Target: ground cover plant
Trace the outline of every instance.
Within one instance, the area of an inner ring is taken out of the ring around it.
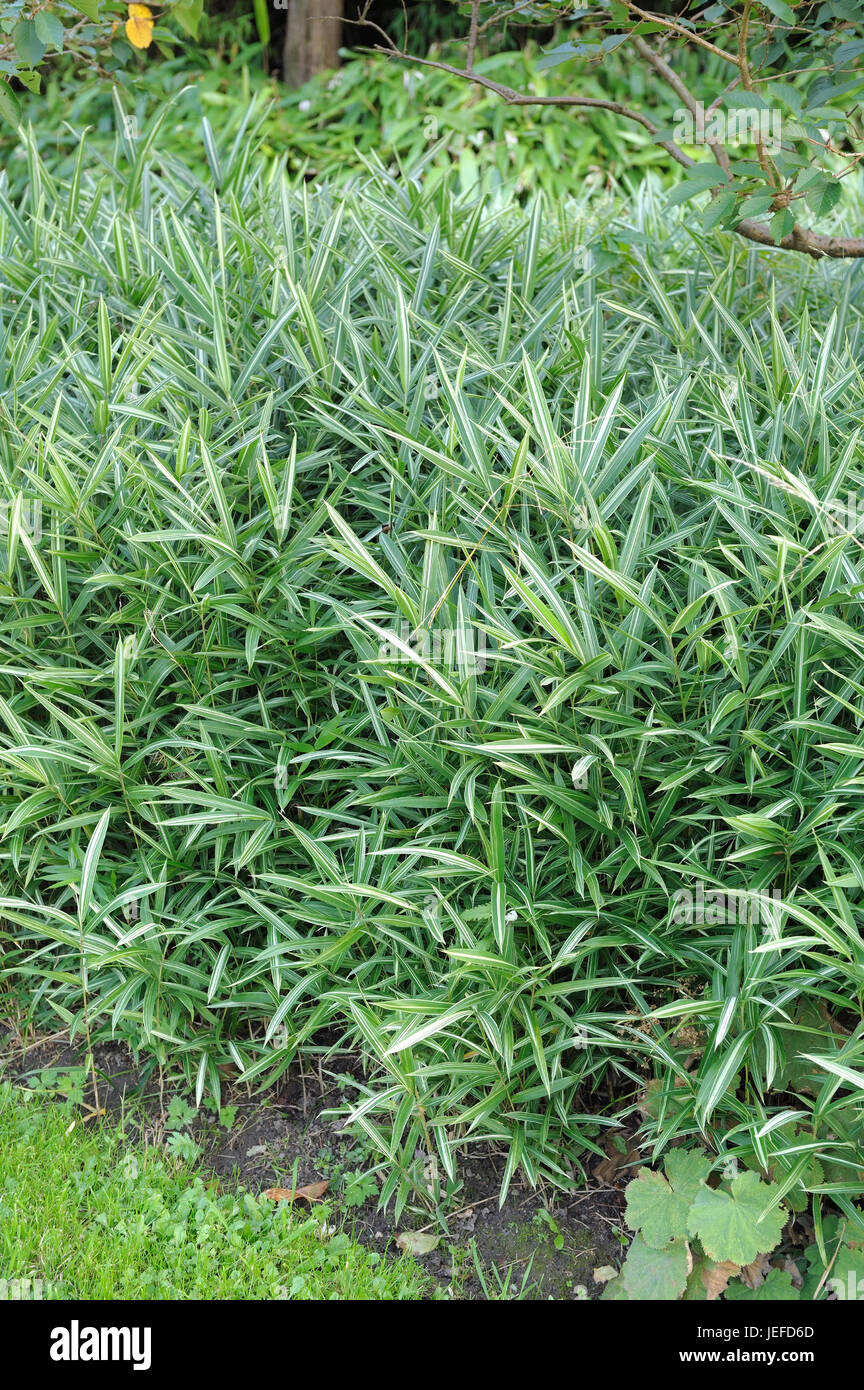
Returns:
[[[679,1299],[714,1302],[721,1297],[735,1301],[815,1301],[828,1297],[857,1299],[864,1267],[861,1232],[831,1218],[822,1231],[820,1241],[810,1245],[796,1261],[778,1251],[788,1214],[758,1173],[727,1170],[716,1187],[709,1184],[711,1163],[693,1150],[676,1149],[667,1156],[664,1173],[644,1169],[627,1187],[627,1222],[636,1232],[620,1275],[608,1284],[603,1298],[619,1300]]]
[[[682,1146],[745,1170],[734,1182],[764,1182],[776,1220],[812,1200],[816,1248],[827,1251],[829,1206],[860,1231],[862,1109],[860,792],[862,403],[860,266],[795,263],[695,231],[645,187],[624,219],[584,201],[494,201],[379,170],[346,187],[290,185],[241,138],[207,146],[206,176],[161,148],[158,128],[102,160],[81,147],[71,171],[50,171],[29,136],[27,188],[0,187],[3,550],[0,589],[0,786],[3,976],[10,1004],[92,1043],[113,1034],[155,1065],[180,1066],[198,1101],[219,1097],[225,1069],[265,1088],[303,1054],[352,1045],[368,1064],[348,1107],[385,1171],[382,1203],[445,1206],[466,1152],[491,1141],[507,1150],[502,1201],[514,1176],[570,1186],[622,1125],[639,1125],[649,1158]]]
[[[0,1251],[4,1273],[0,1293],[4,1299],[173,1299],[317,1299],[364,1300],[417,1299],[434,1295],[434,1286],[410,1257],[389,1260],[360,1246],[334,1224],[329,1206],[320,1204],[300,1214],[263,1196],[220,1191],[217,1184],[205,1183],[182,1158],[127,1140],[121,1129],[87,1127],[74,1119],[70,1105],[46,1101],[24,1088],[0,1082]]]

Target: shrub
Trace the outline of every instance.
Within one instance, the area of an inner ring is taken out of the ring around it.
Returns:
[[[223,1068],[267,1086],[303,1051],[355,1047],[368,1063],[352,1114],[391,1169],[383,1200],[452,1187],[463,1151],[490,1140],[509,1152],[502,1197],[516,1171],[567,1185],[609,1129],[639,1112],[655,1145],[704,1134],[714,1152],[760,1169],[794,1207],[813,1189],[859,1220],[848,1196],[861,1189],[861,875],[852,847],[862,816],[860,553],[861,309],[856,266],[788,270],[661,220],[647,188],[626,223],[589,219],[584,205],[493,205],[379,173],[345,190],[292,188],[256,164],[246,141],[211,146],[208,180],[159,150],[158,135],[109,166],[83,152],[69,179],[48,172],[30,140],[28,191],[0,198],[4,509],[0,721],[4,973],[39,1021],[116,1036],[218,1098]]]

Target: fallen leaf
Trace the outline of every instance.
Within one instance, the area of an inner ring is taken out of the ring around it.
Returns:
[[[707,1301],[716,1301],[726,1289],[729,1279],[739,1273],[740,1266],[731,1261],[706,1262],[701,1269],[701,1281],[706,1292]]]
[[[631,1166],[641,1158],[640,1151],[627,1139],[625,1148],[619,1149],[615,1143],[615,1139],[621,1136],[610,1135],[604,1146],[608,1156],[594,1165],[593,1174],[603,1185],[611,1185],[617,1177],[620,1169]]]
[[[789,1274],[793,1287],[800,1290],[803,1286],[803,1277],[800,1270],[795,1262],[787,1256],[784,1261],[782,1268],[785,1273]]]
[[[764,1281],[770,1268],[768,1254],[764,1253],[759,1253],[752,1262],[741,1269],[741,1280],[744,1285],[753,1290],[759,1288]]]
[[[422,1256],[428,1254],[438,1246],[440,1237],[432,1234],[417,1232],[404,1232],[396,1234],[396,1244],[403,1252],[416,1256]]]
[[[271,1200],[293,1202],[298,1199],[310,1202],[317,1202],[322,1198],[329,1186],[329,1181],[325,1180],[294,1189],[289,1189],[281,1187],[276,1187],[265,1190],[263,1195]]]
[[[619,1272],[612,1266],[607,1265],[598,1267],[593,1270],[593,1278],[595,1283],[605,1283],[617,1277]]]
[[[128,40],[134,47],[142,50],[147,48],[151,45],[154,23],[151,12],[146,4],[134,3],[128,5],[128,12],[129,16],[125,24],[125,30]]]

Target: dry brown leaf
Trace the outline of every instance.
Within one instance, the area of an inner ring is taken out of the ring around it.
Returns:
[[[599,1284],[608,1282],[618,1276],[618,1270],[609,1265],[606,1265],[595,1268],[592,1275],[594,1282]]]
[[[716,1301],[726,1289],[729,1279],[738,1274],[741,1267],[731,1261],[711,1262],[706,1261],[701,1270],[701,1280],[706,1292],[707,1301]]]
[[[782,1268],[790,1277],[793,1287],[800,1290],[803,1286],[803,1275],[795,1262],[787,1256],[784,1261]]]
[[[628,1137],[626,1151],[621,1151],[615,1146],[614,1137],[610,1135],[605,1144],[607,1158],[599,1161],[594,1165],[593,1174],[603,1185],[610,1185],[615,1181],[620,1169],[630,1166],[639,1160],[641,1156],[639,1149],[633,1146]]]
[[[265,1190],[263,1195],[271,1200],[293,1202],[298,1199],[312,1203],[321,1200],[329,1186],[329,1181],[325,1180],[294,1189],[289,1189],[282,1187],[275,1187]]]
[[[770,1267],[768,1253],[759,1253],[752,1262],[741,1269],[741,1279],[745,1286],[754,1290],[760,1287],[765,1280]]]

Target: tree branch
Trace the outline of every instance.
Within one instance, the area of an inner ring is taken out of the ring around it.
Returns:
[[[635,14],[645,21],[659,25],[704,48],[737,67],[739,62],[737,56],[717,46],[690,28],[664,16],[644,11],[630,0],[624,0],[628,10]]]
[[[541,97],[525,93],[520,93],[477,72],[459,68],[436,60],[426,59],[403,53],[394,46],[386,48],[377,44],[373,51],[404,59],[414,64],[443,71],[491,91],[509,105],[520,105],[574,107],[606,110],[638,123],[652,136],[656,136],[659,128],[646,116],[612,100],[571,95]],[[674,141],[654,140],[662,148],[683,167],[690,168],[694,162]]]
[[[484,75],[469,67],[464,69],[439,61],[415,56],[400,50],[377,24],[365,19],[366,24],[385,38],[386,45],[376,45],[373,51],[426,67],[442,71],[492,92],[509,106],[548,106],[606,110],[638,124],[682,167],[689,169],[698,164],[672,140],[658,139],[659,129],[647,116],[616,101],[576,95],[542,97],[519,92]],[[731,229],[742,237],[767,248],[796,251],[816,259],[864,258],[864,238],[823,235],[795,224],[789,234],[777,242],[765,225],[751,218],[744,218]],[[639,52],[657,71],[701,124],[702,112],[696,99],[671,67],[639,35],[633,35],[633,41]],[[666,21],[665,26],[703,44],[734,64],[739,73],[731,87],[740,79],[745,87],[750,75],[742,71],[737,57],[696,38],[682,26]],[[725,173],[729,167],[726,152],[712,141],[709,146],[721,170]],[[661,23],[660,17],[651,15],[626,0],[629,9],[645,19]]]
[[[640,35],[633,35],[633,44],[642,57],[653,66],[658,73],[677,95],[694,118],[697,131],[704,132],[704,109],[666,61],[648,45]],[[716,142],[708,140],[708,146],[721,169],[728,175],[730,171],[730,162],[727,152]]]

